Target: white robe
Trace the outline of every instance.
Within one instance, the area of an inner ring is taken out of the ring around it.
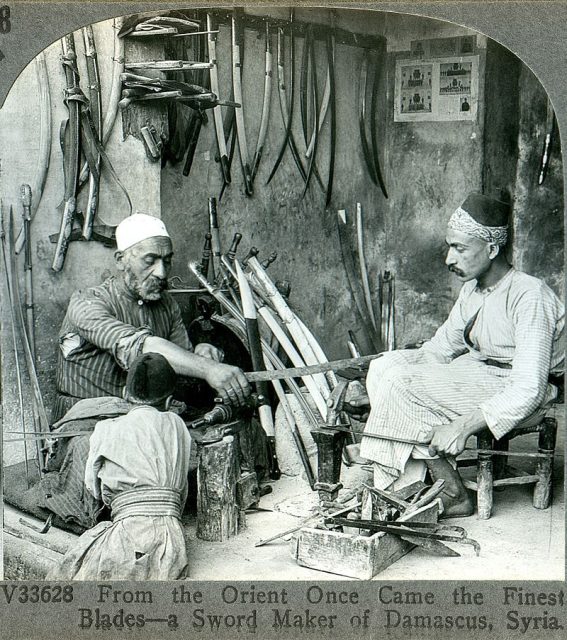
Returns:
[[[92,494],[109,505],[116,496],[131,489],[164,487],[178,491],[181,511],[187,496],[187,479],[191,440],[183,420],[172,412],[160,412],[149,406],[134,407],[127,415],[97,423],[90,441],[90,449],[85,472],[85,485]],[[51,572],[47,579],[70,580],[169,580],[183,578],[188,574],[186,544],[180,520],[173,515],[144,515],[127,517],[116,522],[102,522],[85,532],[67,553],[60,566]]]
[[[556,389],[547,382],[550,371],[559,371],[563,368],[564,352],[563,342],[564,308],[558,298],[542,281],[512,269],[494,286],[481,292],[474,281],[465,283],[448,318],[432,339],[417,350],[400,350],[387,353],[372,362],[367,378],[367,389],[372,409],[364,432],[422,442],[433,427],[446,424],[479,408],[495,438],[500,438],[522,421],[555,397]],[[412,471],[413,475],[408,482],[423,476],[426,465],[414,462],[428,457],[427,447],[363,437],[360,455],[375,462],[374,481],[377,488],[386,488],[405,471]],[[466,344],[464,338],[465,326],[478,313],[469,335],[472,347]],[[511,365],[510,369],[486,365],[487,358]]]

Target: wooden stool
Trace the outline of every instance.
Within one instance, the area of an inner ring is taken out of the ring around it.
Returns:
[[[477,435],[477,445],[479,449],[492,449],[496,451],[507,451],[510,440],[518,436],[537,432],[539,434],[537,457],[531,453],[515,453],[515,457],[528,458],[537,458],[535,473],[530,474],[521,470],[515,469],[506,464],[506,458],[501,456],[479,453],[477,460],[477,482],[464,480],[465,487],[477,491],[477,518],[482,519],[489,519],[492,512],[494,488],[514,485],[534,483],[533,506],[538,509],[546,509],[551,504],[553,472],[553,461],[557,428],[557,421],[550,417],[543,417],[536,425],[519,426],[496,442],[491,432],[487,429]]]
[[[538,509],[545,509],[550,506],[552,495],[553,466],[557,429],[557,419],[545,415],[544,408],[519,425],[499,440],[495,440],[490,430],[486,429],[476,436],[478,448],[499,451],[508,451],[509,443],[515,437],[538,432],[538,452],[514,453],[514,457],[536,459],[535,472],[531,474],[511,467],[507,462],[509,457],[484,453],[479,453],[477,459],[477,481],[464,480],[464,486],[477,492],[477,519],[489,519],[492,513],[494,488],[525,484],[535,484],[533,495],[533,506]],[[562,378],[550,376],[550,380],[558,389],[558,396],[552,404],[564,403],[564,383]],[[462,465],[470,461],[458,461]]]

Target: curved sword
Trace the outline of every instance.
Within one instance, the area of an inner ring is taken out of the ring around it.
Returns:
[[[272,55],[270,37],[269,23],[265,23],[265,70],[264,89],[262,111],[260,126],[256,148],[252,164],[252,181],[255,178],[263,152],[268,127],[271,97],[272,81]]]
[[[122,81],[121,76],[124,71],[124,41],[115,34],[121,29],[122,18],[115,18],[113,24],[113,28],[115,32],[113,54],[113,64],[112,77],[110,85],[111,88],[103,123],[101,128],[103,133],[101,142],[103,147],[107,144],[115,124],[121,96]],[[88,180],[89,172],[88,164],[84,162],[79,179],[79,186],[81,186]]]
[[[100,141],[102,134],[102,107],[100,81],[95,40],[92,26],[88,25],[82,29],[85,53],[89,98],[89,106],[94,126],[94,132]],[[100,178],[100,171],[101,157],[97,152],[95,161],[96,175],[91,170],[89,178],[89,190],[86,210],[84,214],[82,233],[83,238],[87,240],[91,238],[94,221],[97,209]]]
[[[246,195],[253,195],[253,189],[251,172],[243,113],[242,88],[241,78],[242,68],[240,56],[240,46],[238,42],[236,15],[233,13],[231,20],[232,32],[232,77],[234,97],[234,101],[242,106],[235,109],[235,117],[240,159],[242,168]]]
[[[315,168],[315,161],[318,144],[318,132],[319,128],[318,111],[318,93],[316,67],[314,41],[312,37],[309,40],[309,63],[311,70],[311,97],[313,109],[314,124],[313,125],[313,134],[315,138],[312,152],[309,158],[306,179],[303,194],[304,197],[308,189],[311,177]]]
[[[326,207],[330,207],[333,185],[335,160],[336,142],[336,110],[335,93],[336,89],[335,84],[335,69],[334,65],[335,51],[335,38],[333,33],[329,33],[327,39],[327,47],[329,90],[329,98],[331,114],[330,127],[330,147],[329,164],[326,194]]]
[[[231,183],[231,176],[223,124],[221,107],[218,105],[213,108],[213,115],[220,165],[224,184]],[[212,65],[210,71],[210,83],[212,92],[219,96],[219,90],[218,69],[216,47],[216,32],[212,32],[212,17],[210,13],[207,13],[207,30],[210,32],[207,39],[208,45],[208,53],[209,61]]]
[[[214,286],[202,275],[196,262],[191,262],[188,266],[199,282],[219,303],[224,309],[229,312],[243,330],[245,327],[244,318],[239,310],[224,294],[219,288]],[[285,380],[288,387],[295,396],[305,415],[312,427],[318,427],[319,423],[310,405],[294,380],[285,376]],[[262,347],[268,359],[266,363],[268,370],[280,370],[285,369],[285,366],[280,358],[266,341],[262,339]]]
[[[372,92],[371,105],[371,118],[370,127],[372,154],[376,177],[385,198],[388,198],[388,196],[382,173],[380,166],[377,137],[377,125],[376,127],[378,94],[380,75],[381,77],[380,70],[379,60],[375,60],[375,69]]]
[[[366,51],[364,57],[360,70],[359,81],[359,132],[363,155],[368,171],[370,178],[376,186],[378,183],[366,133],[366,97],[368,81],[368,57]]]
[[[75,45],[73,33],[69,33],[61,40],[62,52],[62,59],[66,81],[65,101],[69,114],[68,126],[69,142],[67,146],[67,155],[64,159],[65,179],[64,209],[61,218],[60,229],[52,265],[52,269],[57,272],[61,270],[63,266],[71,234],[74,217],[76,213],[76,195],[78,179],[80,143],[80,120],[78,96],[80,92]]]

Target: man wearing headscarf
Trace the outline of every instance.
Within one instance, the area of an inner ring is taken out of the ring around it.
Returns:
[[[480,194],[471,194],[449,219],[446,236],[447,252],[446,265],[463,284],[457,300],[446,321],[420,349],[392,351],[373,361],[367,376],[367,391],[371,409],[362,440],[360,455],[374,462],[374,483],[377,488],[399,487],[424,477],[427,467],[432,478],[446,480],[442,497],[446,517],[471,515],[474,507],[456,469],[455,457],[463,451],[469,437],[488,427],[497,440],[556,397],[557,389],[547,381],[550,373],[562,372],[564,363],[562,336],[565,309],[555,294],[543,281],[516,270],[508,262],[504,249],[507,242],[509,207],[504,203]],[[400,438],[399,442],[370,436]],[[425,443],[417,446],[403,440]]]

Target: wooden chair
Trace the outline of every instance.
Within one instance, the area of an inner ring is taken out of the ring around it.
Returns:
[[[485,450],[493,450],[495,454],[477,453],[477,481],[464,480],[465,486],[477,492],[477,518],[482,519],[489,519],[492,513],[493,501],[493,490],[512,485],[535,484],[533,495],[533,506],[538,509],[545,509],[550,506],[552,495],[553,467],[557,428],[557,419],[546,414],[550,407],[544,407],[499,440],[495,440],[491,432],[487,429],[477,434],[477,448]],[[515,452],[510,456],[498,455],[498,452],[508,451],[510,441],[516,437],[538,432],[538,445],[537,452]],[[507,461],[516,458],[527,458],[535,461],[535,471],[531,473],[513,468]],[[564,400],[564,381],[562,377],[550,376],[550,382],[558,388],[558,396],[552,404],[562,404]],[[472,461],[463,460],[458,462],[462,466]]]

